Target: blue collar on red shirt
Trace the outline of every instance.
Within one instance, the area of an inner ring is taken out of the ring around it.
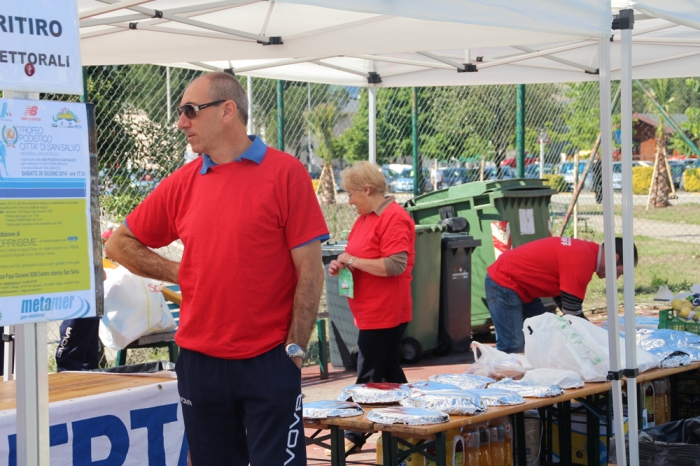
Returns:
[[[264,157],[267,150],[267,146],[257,135],[249,135],[248,137],[253,144],[233,162],[241,162],[241,159],[246,159],[254,162],[260,164]],[[211,167],[219,165],[213,161],[208,154],[202,154],[202,167],[199,174],[205,175]]]

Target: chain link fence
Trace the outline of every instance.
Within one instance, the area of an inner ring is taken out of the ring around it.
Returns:
[[[376,89],[376,131],[377,161],[388,178],[390,191],[403,203],[417,194],[478,180],[507,179],[517,177],[515,161],[519,127],[525,153],[525,178],[540,178],[539,157],[544,158],[544,178],[558,193],[551,198],[552,233],[603,241],[599,163],[588,161],[597,158],[596,147],[599,136],[599,101],[598,82],[495,86]],[[700,277],[700,166],[697,145],[700,139],[700,78],[647,80],[633,83],[634,233],[641,260],[634,276],[638,305],[651,304],[659,285],[667,284],[674,293],[687,289]],[[151,65],[87,67],[87,101],[96,104],[103,231],[113,228],[166,176],[186,163],[187,143],[178,128],[176,108],[188,83],[202,72]],[[268,145],[285,150],[301,160],[310,172],[333,239],[340,239],[358,217],[338,184],[340,170],[354,161],[368,159],[369,94],[367,89],[238,77],[251,96],[250,132],[260,135]],[[616,232],[621,235],[620,107],[618,101],[613,107],[613,178]],[[605,282],[593,279],[584,305],[588,310],[605,307]],[[158,252],[169,258],[179,260],[183,246],[175,244]],[[164,356],[135,352],[128,362]],[[565,214],[573,202],[576,206],[570,221],[564,224]],[[574,199],[575,183],[583,179],[581,195]],[[419,167],[418,184],[414,187],[414,159]],[[57,325],[49,338],[54,345],[58,341]],[[524,120],[518,123],[519,102],[524,108]],[[114,355],[108,352],[105,363],[112,363]],[[613,83],[613,96],[619,84]]]

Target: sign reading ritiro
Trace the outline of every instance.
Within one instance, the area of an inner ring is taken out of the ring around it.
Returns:
[[[82,75],[80,59],[78,14],[75,0],[23,0],[11,2],[0,2],[0,89],[33,92],[50,92],[72,94],[82,94]]]
[[[85,105],[75,103],[0,99],[0,325],[6,325],[91,316],[95,316],[94,278],[92,272],[92,239],[89,219],[90,215],[89,153]]]

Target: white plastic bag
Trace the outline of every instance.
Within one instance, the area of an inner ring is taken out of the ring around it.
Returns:
[[[99,335],[104,345],[112,349],[121,350],[142,336],[149,334],[168,331],[176,329],[176,324],[161,292],[162,286],[160,282],[135,275],[130,272],[123,266],[115,269],[105,269],[108,277],[104,283],[105,291],[105,312],[100,323]]]
[[[596,382],[605,381],[610,368],[608,345],[608,332],[592,323],[575,316],[560,317],[550,313],[546,313],[525,320],[523,329],[525,336],[525,355],[535,368],[567,369],[577,372],[585,382]],[[638,347],[637,358],[640,373],[659,365],[658,358]],[[624,339],[620,339],[621,360],[624,366]]]
[[[471,345],[474,354],[475,362],[465,373],[479,375],[492,378],[498,380],[508,377],[514,379],[519,379],[525,374],[526,370],[532,369],[532,365],[527,360],[524,356],[517,354],[509,354],[496,349],[493,347],[474,341]]]
[[[576,371],[561,369],[556,369],[540,368],[527,371],[522,380],[525,381],[532,382],[539,385],[557,385],[565,389],[578,388],[583,387],[584,383],[580,375]]]

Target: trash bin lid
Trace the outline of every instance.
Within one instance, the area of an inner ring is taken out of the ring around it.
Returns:
[[[347,241],[341,241],[335,242],[327,242],[322,245],[322,256],[336,256],[342,254],[345,250],[347,245]]]
[[[405,206],[409,211],[412,206],[433,202],[451,203],[453,201],[466,198],[471,198],[487,194],[495,195],[498,194],[504,197],[511,197],[508,195],[523,196],[531,196],[535,197],[539,196],[556,194],[556,191],[545,185],[541,179],[512,179],[508,180],[477,181],[455,186],[445,189],[424,194],[416,197],[406,202]]]
[[[441,232],[446,231],[446,226],[437,224],[430,225],[415,225],[415,231],[416,235],[425,234],[423,233]]]
[[[471,236],[466,234],[456,233],[442,233],[442,249],[450,249],[469,248],[473,249],[481,245],[482,241],[478,239],[475,239]]]

